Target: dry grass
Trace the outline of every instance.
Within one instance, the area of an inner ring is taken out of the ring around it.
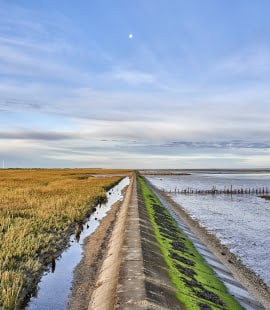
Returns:
[[[259,197],[263,198],[267,200],[270,200],[270,195],[263,195]]]
[[[86,214],[90,212],[97,199],[106,199],[105,188],[109,187],[120,179],[121,176],[94,177],[95,173],[103,175],[121,173],[126,175],[129,171],[81,169],[60,169],[58,170],[0,170],[0,291],[0,309],[17,309],[26,293],[33,284],[33,280],[37,279],[47,259],[65,246],[68,233],[72,224],[82,221]]]

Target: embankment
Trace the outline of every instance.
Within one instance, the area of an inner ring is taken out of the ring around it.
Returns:
[[[106,256],[95,284],[95,288],[88,307],[89,310],[96,309],[108,310],[115,309],[232,309],[242,309],[239,303],[230,296],[221,281],[216,278],[212,270],[205,263],[185,234],[177,227],[176,223],[157,198],[155,194],[143,183],[138,184],[135,177],[133,177],[113,229]],[[263,307],[252,298],[246,297],[244,303],[251,303],[251,307],[246,309],[268,309]],[[242,285],[233,279],[234,285],[242,291]],[[215,264],[220,264],[220,269],[224,269],[221,263],[212,258]],[[177,213],[181,218],[184,214]],[[212,241],[206,239],[207,243]]]

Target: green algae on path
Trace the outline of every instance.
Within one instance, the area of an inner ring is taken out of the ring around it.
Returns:
[[[172,282],[177,290],[176,294],[178,299],[186,309],[243,309],[241,305],[230,295],[224,285],[215,275],[212,269],[207,265],[202,257],[178,226],[176,222],[162,205],[156,195],[151,191],[142,177],[138,177],[141,187],[145,205],[155,232],[155,237],[158,242],[165,261],[168,267],[168,271]]]

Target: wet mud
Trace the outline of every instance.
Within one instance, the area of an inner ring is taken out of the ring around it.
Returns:
[[[84,245],[84,253],[83,258],[74,271],[74,275],[71,292],[67,308],[67,310],[87,310],[94,289],[96,285],[97,277],[101,267],[108,248],[108,243],[110,239],[120,205],[120,201],[114,205],[95,232],[85,240]]]

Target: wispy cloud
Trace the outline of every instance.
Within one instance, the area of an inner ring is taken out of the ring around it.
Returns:
[[[0,70],[2,78],[7,76],[10,80],[19,81],[24,81],[36,79],[46,85],[54,84],[57,80],[62,83],[69,82],[75,84],[81,81],[79,85],[84,85],[90,80],[88,71],[70,61],[81,56],[81,49],[70,42],[70,38],[67,32],[77,31],[71,20],[59,13],[52,12],[50,16],[39,11],[23,8],[17,5],[5,4],[1,2],[0,5]]]
[[[46,115],[56,115],[62,117],[75,119],[81,131],[87,132],[92,129],[98,138],[118,138],[154,141],[175,141],[182,139],[197,141],[211,139],[211,140],[246,139],[251,140],[255,138],[260,142],[265,141],[269,136],[269,119],[270,107],[265,105],[268,95],[267,91],[260,95],[262,99],[257,103],[255,92],[226,93],[207,95],[203,98],[177,98],[162,93],[157,99],[153,94],[135,92],[96,91],[86,88],[79,88],[69,89],[39,85],[15,85],[7,83],[0,86],[0,107],[2,111],[18,112],[31,111]],[[75,126],[73,130],[77,130]]]
[[[74,139],[79,137],[79,134],[70,133],[64,132],[46,131],[48,132],[40,131],[30,131],[21,130],[19,131],[0,131],[0,141],[1,139],[14,140],[34,140],[43,141],[43,140],[47,141],[51,141],[68,140]]]
[[[176,141],[166,144],[162,145],[162,147],[190,147],[196,149],[203,149],[201,148],[208,149],[270,149],[270,141],[261,142],[253,141],[231,140],[227,141],[211,141],[213,142],[205,141]]]
[[[151,84],[155,82],[156,81],[156,77],[152,74],[138,71],[130,71],[122,70],[118,70],[112,74],[112,77],[118,80],[125,82],[129,84],[135,85],[140,84]]]
[[[228,56],[219,63],[216,67],[217,72],[231,76],[239,76],[247,78],[252,78],[250,77],[256,78],[268,76],[270,79],[270,46],[262,45],[250,46],[237,51],[233,54]]]
[[[200,160],[203,164],[216,158],[218,164],[224,161],[241,165],[245,162],[241,159],[269,156],[270,91],[268,86],[270,77],[270,48],[266,37],[261,40],[243,40],[244,44],[225,41],[232,35],[223,33],[227,25],[216,25],[214,20],[205,17],[209,10],[204,10],[201,17],[199,10],[195,12],[192,4],[187,6],[175,0],[173,5],[156,5],[153,0],[133,7],[132,14],[119,7],[111,16],[110,4],[98,6],[93,2],[76,4],[78,10],[69,5],[62,7],[56,2],[53,10],[49,10],[51,2],[44,6],[6,2],[0,1],[0,155],[15,159],[14,150],[20,150],[20,157],[27,161],[33,153],[36,159],[35,164],[48,162],[58,165],[78,164],[85,165],[89,163],[104,165],[111,160],[120,165],[129,162],[146,165],[157,163],[164,165],[193,164]],[[134,31],[134,38],[130,40],[126,31]],[[178,10],[175,15],[172,7],[189,9]],[[169,22],[160,23],[160,17]],[[151,9],[155,5],[155,15]],[[114,26],[108,31],[109,24]],[[218,27],[212,31],[214,24]]]
[[[17,76],[23,78],[35,77],[48,82],[48,79],[54,80],[68,81],[72,81],[74,82],[80,80],[84,83],[85,81],[89,80],[89,76],[87,72],[84,72],[75,68],[65,64],[61,64],[61,60],[56,57],[56,59],[52,60],[49,55],[42,55],[31,52],[32,56],[28,51],[21,50],[19,46],[13,47],[0,44],[0,70],[2,75],[4,74],[8,76]]]

